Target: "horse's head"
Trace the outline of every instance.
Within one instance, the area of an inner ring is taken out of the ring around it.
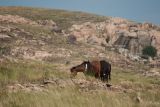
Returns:
[[[88,61],[83,61],[81,64],[71,68],[70,70],[71,74],[71,76],[76,76],[77,74],[77,72],[83,72],[87,71],[90,64],[90,62]]]

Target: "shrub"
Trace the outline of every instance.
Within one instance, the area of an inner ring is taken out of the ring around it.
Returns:
[[[10,52],[10,47],[0,47],[0,55],[8,55]]]
[[[71,44],[75,44],[75,43],[77,39],[74,35],[69,35],[68,38],[68,42]]]
[[[157,49],[155,47],[151,46],[146,46],[142,51],[143,55],[147,55],[153,57],[155,57],[157,54]]]

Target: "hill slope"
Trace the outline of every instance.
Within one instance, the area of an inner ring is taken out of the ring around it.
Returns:
[[[121,107],[144,106],[149,107],[151,106],[160,107],[160,95],[159,88],[160,90],[159,68],[152,68],[140,62],[136,62],[126,58],[123,54],[119,54],[113,51],[111,51],[115,45],[120,46],[124,44],[129,51],[133,51],[130,48],[131,44],[134,40],[134,30],[131,41],[125,45],[124,42],[131,33],[128,29],[138,29],[139,35],[144,34],[141,41],[148,41],[146,44],[150,43],[150,35],[146,34],[146,30],[147,29],[151,29],[147,32],[155,32],[158,39],[157,32],[159,32],[159,27],[154,25],[150,26],[150,24],[136,24],[130,21],[124,19],[118,18],[105,17],[79,12],[71,12],[60,10],[52,10],[35,8],[17,7],[0,7],[0,88],[0,106],[8,107],[13,106],[34,106],[38,107],[51,106],[65,107],[86,106],[106,106]],[[73,79],[70,79],[70,68],[80,63],[84,60],[88,60],[99,59],[105,59],[112,63],[112,76],[111,87],[107,87],[106,83],[102,83],[100,80],[96,80],[94,77],[86,76],[80,73]],[[120,32],[124,36],[118,35]],[[107,43],[107,38],[109,39]]]

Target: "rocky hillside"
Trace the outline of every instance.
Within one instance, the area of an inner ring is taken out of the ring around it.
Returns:
[[[140,23],[130,22],[124,19],[120,18],[111,18],[108,20],[106,20],[102,22],[95,23],[87,22],[79,25],[75,24],[69,29],[72,35],[74,35],[77,39],[79,41],[84,41],[91,44],[102,45],[104,45],[114,47],[127,49],[129,52],[130,53],[136,55],[141,55],[142,53],[142,49],[147,46],[151,45],[155,47],[158,51],[158,56],[160,52],[160,41],[159,43],[160,37],[160,27],[149,23]]]
[[[113,65],[117,65],[121,67],[128,67],[133,69],[136,63],[135,61],[139,61],[139,63],[145,63],[140,57],[142,54],[142,49],[147,46],[151,45],[155,47],[158,51],[158,56],[160,51],[160,27],[149,23],[138,23],[129,21],[125,19],[120,18],[104,17],[91,14],[84,13],[78,12],[71,12],[59,10],[52,10],[31,8],[19,7],[1,7],[0,16],[0,50],[1,60],[5,59],[14,60],[20,60],[18,59],[27,60],[44,61],[57,63],[61,63],[65,64],[67,63],[71,63],[69,67],[74,63],[79,64],[82,60],[97,59],[105,59],[110,61]],[[151,61],[151,65],[159,67],[159,63],[157,59],[156,61]]]
[[[20,42],[23,38],[23,43],[21,42],[24,46],[20,46],[19,43],[13,42],[15,44],[11,46],[19,45],[21,49],[17,46],[16,49],[12,48],[11,52],[13,56],[20,51],[22,51],[17,55],[26,54],[25,57],[33,56],[34,53],[36,57],[40,56],[44,57],[47,56],[51,56],[50,52],[44,52],[39,50],[38,52],[34,52],[35,49],[26,49],[25,44],[37,45],[38,48],[43,45],[45,45],[45,38],[48,43],[47,38],[51,42],[56,37],[62,39],[55,39],[56,41],[63,42],[67,38],[67,42],[73,44],[77,42],[85,43],[101,47],[116,49],[122,54],[126,56],[141,55],[142,53],[142,49],[147,46],[151,45],[155,47],[158,51],[158,56],[160,52],[160,45],[159,41],[160,37],[160,27],[149,23],[142,23],[144,24],[132,22],[121,18],[111,18],[79,13],[82,18],[76,19],[71,17],[78,17],[76,13],[72,14],[72,13],[62,11],[55,17],[55,11],[51,12],[44,9],[37,9],[37,13],[32,14],[33,10],[29,13],[33,15],[29,15],[23,14],[31,9],[31,8],[24,9],[26,8],[11,7],[14,9],[10,12],[8,8],[3,7],[1,12],[0,19],[1,26],[0,27],[0,35],[1,43],[5,42],[5,43],[13,40],[13,38]],[[53,13],[49,16],[45,15],[46,11],[49,13]],[[65,55],[68,55],[72,52],[65,53],[67,52],[64,48]],[[41,11],[43,17],[38,17]],[[2,50],[10,47],[5,47],[1,46]],[[67,16],[65,20],[61,15]],[[63,23],[64,24],[69,27],[64,27]],[[32,29],[35,29],[33,33]],[[47,34],[43,33],[47,31]],[[20,11],[22,8],[23,12]],[[33,35],[38,35],[36,37]],[[32,50],[32,52],[29,51]],[[58,51],[60,50],[55,50]]]
[[[120,18],[116,18],[97,16],[92,14],[71,12],[59,10],[52,10],[31,8],[17,7],[1,7],[0,16],[0,52],[1,60],[5,59],[14,60],[26,60],[43,61],[52,62],[60,64],[69,64],[68,69],[72,66],[78,64],[83,60],[104,59],[108,60],[114,65],[121,66],[119,67],[134,69],[137,63],[132,61],[138,61],[143,64],[144,62],[139,57],[142,53],[142,49],[146,46],[151,45],[157,48],[159,55],[160,49],[160,34],[160,27],[152,24],[146,23],[143,24],[129,21],[125,19]],[[152,61],[150,66],[155,66],[159,67],[159,61]],[[137,71],[146,71],[141,69],[140,69]]]
[[[63,106],[74,107],[78,105],[81,106],[111,106],[115,107],[120,106],[124,107],[133,106],[144,106],[148,107],[153,106],[159,107],[160,94],[159,91],[159,78],[160,74],[159,65],[155,66],[154,62],[159,63],[157,59],[150,65],[139,58],[141,54],[142,50],[145,46],[151,45],[157,48],[159,55],[160,51],[160,27],[149,23],[138,23],[126,20],[126,19],[100,16],[79,12],[72,12],[60,10],[53,10],[36,8],[16,7],[0,7],[0,88],[0,106],[4,107],[17,106],[33,106],[38,107],[56,106],[60,107]],[[94,59],[104,59],[108,61],[112,64],[112,80],[109,86],[93,77],[84,76],[83,74],[78,74],[76,78],[70,80],[70,68],[80,63],[84,60],[92,60]],[[129,102],[123,102],[127,100]]]

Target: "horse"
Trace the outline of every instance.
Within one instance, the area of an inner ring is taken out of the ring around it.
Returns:
[[[111,80],[111,65],[110,63],[105,61],[106,60],[103,60],[99,61],[90,61],[92,62],[88,61],[84,61],[79,65],[72,67],[70,70],[72,76],[76,76],[78,72],[82,72],[88,74],[86,73],[90,73],[94,74],[95,78],[99,78],[103,81],[105,81],[105,79],[108,83],[108,79]]]
[[[101,60],[100,62],[101,68],[100,77],[102,81],[105,81],[105,79],[108,83],[108,79],[111,80],[111,64],[110,63],[105,61],[106,60]]]

